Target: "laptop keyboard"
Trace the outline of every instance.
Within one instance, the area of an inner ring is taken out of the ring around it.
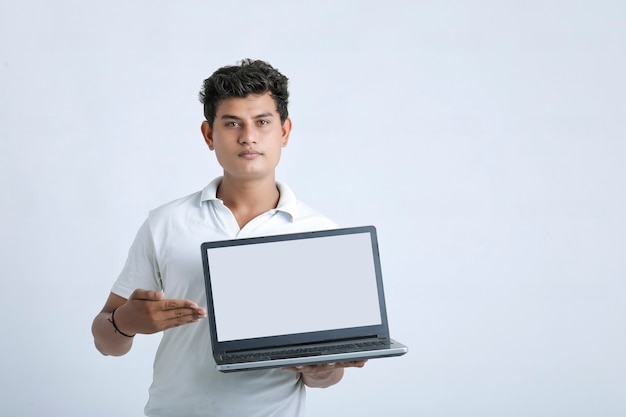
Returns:
[[[235,363],[264,360],[283,359],[305,356],[314,356],[338,353],[365,351],[389,345],[389,341],[378,339],[375,340],[351,343],[346,343],[335,345],[328,345],[308,347],[301,347],[288,349],[284,349],[272,351],[260,351],[248,353],[243,352],[228,354],[220,354],[220,359],[226,362]]]

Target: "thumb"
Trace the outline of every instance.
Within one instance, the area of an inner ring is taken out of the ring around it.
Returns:
[[[162,300],[164,297],[164,292],[160,291],[153,290],[135,289],[129,298],[129,299],[134,300],[158,301]]]

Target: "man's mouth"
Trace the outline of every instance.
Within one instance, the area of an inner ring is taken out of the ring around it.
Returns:
[[[252,159],[261,155],[262,155],[262,153],[258,151],[252,150],[245,150],[247,151],[243,151],[238,154],[241,157],[248,159]]]

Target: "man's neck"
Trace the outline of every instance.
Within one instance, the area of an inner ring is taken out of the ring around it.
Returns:
[[[280,195],[276,185],[275,178],[241,181],[225,176],[217,190],[217,196],[232,212],[241,228],[251,220],[256,217],[276,207],[278,203]]]

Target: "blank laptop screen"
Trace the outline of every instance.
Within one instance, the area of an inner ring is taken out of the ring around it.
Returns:
[[[219,342],[254,338],[312,332],[381,324],[381,318],[371,238],[369,233],[353,234],[208,248],[207,253],[217,334]]]

